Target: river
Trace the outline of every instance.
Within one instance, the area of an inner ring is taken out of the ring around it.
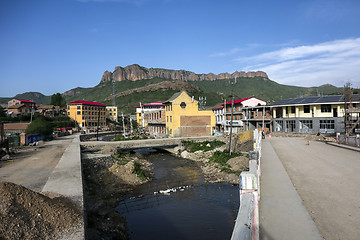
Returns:
[[[168,153],[161,153],[141,154],[141,156],[153,163],[154,180],[135,189],[132,193],[128,194],[125,200],[119,203],[117,211],[126,217],[127,221],[127,226],[130,237],[134,240],[141,239],[155,239],[159,240],[166,239],[230,239],[237,214],[239,205],[239,192],[238,185],[234,185],[225,183],[206,183],[201,173],[200,163],[174,156]],[[173,188],[172,193],[168,190]]]

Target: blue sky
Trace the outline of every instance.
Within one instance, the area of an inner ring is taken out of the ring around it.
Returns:
[[[354,87],[360,87],[360,0],[304,0],[300,1],[278,0],[90,0],[0,0],[0,97],[9,97],[28,91],[38,91],[46,95],[62,92],[77,87],[92,87],[98,84],[105,70],[114,71],[115,66],[126,66],[135,63],[148,68],[152,67],[189,70],[198,73],[215,73],[257,70],[266,71],[272,80],[284,84],[300,86],[317,86],[328,83],[342,87],[348,79]]]

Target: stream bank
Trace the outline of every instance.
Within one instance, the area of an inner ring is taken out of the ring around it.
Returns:
[[[209,162],[209,157],[216,151],[223,151],[224,147],[215,149],[210,151],[198,151],[193,153],[189,153],[184,157],[185,149],[173,149],[173,155],[162,151],[148,155],[140,154],[128,154],[118,155],[116,150],[107,147],[95,150],[95,146],[90,145],[83,149],[94,153],[82,153],[82,159],[84,182],[84,190],[85,206],[87,213],[87,239],[129,239],[129,235],[127,226],[127,222],[123,212],[114,210],[123,202],[129,199],[146,199],[153,196],[155,192],[162,190],[184,186],[191,186],[186,192],[194,192],[191,196],[195,196],[199,193],[197,189],[201,189],[208,183],[222,182],[238,184],[238,172],[248,168],[248,159],[245,153],[239,157],[230,159],[228,162],[231,168],[231,172],[224,172],[215,162]],[[238,187],[230,184],[231,192],[238,192]],[[238,202],[238,197],[234,197],[232,193],[228,196]],[[142,169],[138,173],[135,168]],[[196,205],[196,199],[192,203]],[[220,209],[225,206],[217,206]],[[181,201],[176,203],[182,205]],[[188,210],[185,206],[184,212]],[[207,187],[208,190],[214,187]],[[237,212],[238,204],[235,208]],[[235,219],[232,215],[230,219]],[[207,212],[205,208],[203,212]],[[232,227],[232,223],[228,226]]]

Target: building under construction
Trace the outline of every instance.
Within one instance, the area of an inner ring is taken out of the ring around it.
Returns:
[[[353,91],[349,82],[344,86],[344,125],[345,133],[348,137],[349,136],[356,134],[360,134],[360,98],[359,90],[358,89],[358,94],[353,94]]]

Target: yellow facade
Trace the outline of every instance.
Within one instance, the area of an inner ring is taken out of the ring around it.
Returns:
[[[106,117],[111,120],[114,121],[116,121],[117,123],[118,119],[118,108],[115,106],[106,106]]]
[[[213,111],[209,110],[199,110],[198,106],[198,102],[192,98],[184,91],[180,93],[179,92],[177,97],[173,99],[168,100],[165,104],[166,127],[167,131],[170,137],[176,137],[181,136],[181,127],[183,131],[188,128],[190,132],[192,127],[194,131],[194,135],[198,134],[196,131],[200,129],[200,127],[209,129],[208,134],[211,135],[213,134],[213,127],[215,127],[216,123],[215,115]],[[209,118],[210,121],[206,120],[206,125],[196,126],[194,122],[196,118],[201,119]],[[190,124],[194,123],[193,125]]]
[[[76,101],[67,104],[67,113],[70,118],[78,123],[80,127],[90,127],[105,126],[106,124],[106,106],[95,102]]]

